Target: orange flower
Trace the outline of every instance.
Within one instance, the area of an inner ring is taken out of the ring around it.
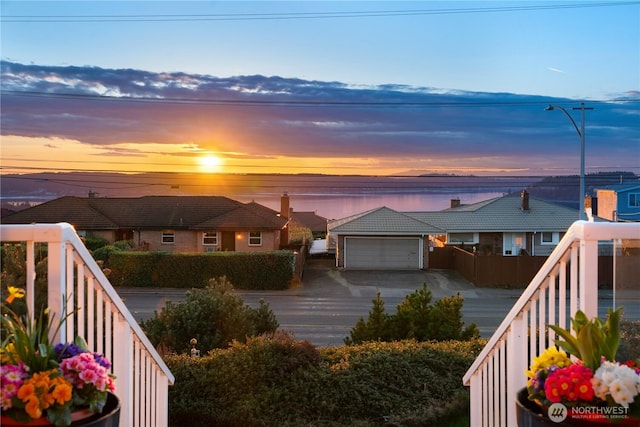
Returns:
[[[25,402],[34,394],[35,390],[35,388],[33,384],[29,381],[25,381],[18,390],[17,397],[24,402]]]
[[[72,396],[72,387],[70,383],[61,377],[56,379],[56,385],[52,393],[52,396],[58,404],[62,405],[67,401],[71,400]]]
[[[35,395],[30,395],[27,401],[26,400],[25,410],[30,417],[34,419],[40,418],[42,415],[42,410],[40,407],[39,401]]]

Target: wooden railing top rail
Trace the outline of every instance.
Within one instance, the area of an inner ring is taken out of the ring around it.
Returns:
[[[95,278],[101,288],[109,297],[119,313],[123,316],[135,334],[167,378],[169,384],[173,384],[175,380],[174,376],[130,312],[76,233],[75,229],[69,223],[59,223],[55,224],[0,225],[0,242],[24,242],[29,241],[47,243],[65,242],[71,245]]]
[[[524,291],[496,330],[463,378],[463,384],[469,386],[471,378],[482,365],[509,330],[511,324],[533,298],[539,289],[558,266],[567,253],[571,246],[581,241],[593,241],[634,238],[640,240],[640,223],[616,223],[576,221],[568,230],[555,249]]]

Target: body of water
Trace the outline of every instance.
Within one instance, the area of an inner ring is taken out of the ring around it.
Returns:
[[[451,199],[459,199],[461,204],[470,204],[502,196],[504,192],[461,192],[453,190],[451,192],[425,193],[351,193],[301,194],[289,193],[290,205],[294,212],[313,212],[328,219],[338,219],[384,206],[400,212],[423,211],[438,211],[451,207]],[[280,211],[281,194],[273,194],[258,193],[232,196],[236,201],[249,202],[254,201],[275,210]]]

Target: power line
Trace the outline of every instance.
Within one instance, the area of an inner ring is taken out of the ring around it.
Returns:
[[[386,10],[357,11],[303,12],[255,13],[213,14],[167,14],[99,15],[5,15],[0,18],[2,22],[45,23],[121,22],[182,22],[205,21],[240,21],[273,20],[325,19],[348,18],[359,18],[434,15],[468,14],[489,13],[508,13],[534,11],[628,6],[640,4],[637,0],[623,2],[599,2],[510,6],[459,8],[428,9]]]
[[[173,104],[212,105],[257,106],[334,107],[367,107],[419,108],[436,107],[476,107],[499,106],[548,106],[549,100],[531,101],[334,101],[312,100],[288,100],[266,99],[259,100],[239,99],[186,98],[176,97],[169,98],[97,95],[89,94],[53,93],[38,91],[28,91],[0,90],[1,96],[14,96],[44,98],[95,101],[139,103]],[[627,103],[640,102],[640,98],[619,100],[599,100],[590,102],[610,102]]]

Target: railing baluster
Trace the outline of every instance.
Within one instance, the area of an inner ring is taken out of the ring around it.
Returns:
[[[567,285],[566,280],[566,267],[567,269],[566,260],[564,257],[560,263],[559,276],[559,314],[558,323],[561,327],[566,328],[567,326],[567,319],[566,312],[567,306],[566,289]]]
[[[488,422],[490,427],[495,427],[493,423],[495,416],[495,403],[494,401],[496,390],[494,374],[494,364],[495,352],[489,356],[488,363],[487,375],[488,387],[488,404],[487,402],[488,410]]]
[[[78,309],[85,310],[86,306],[85,297],[85,271],[84,266],[81,262],[76,265],[77,277],[76,286],[77,292],[77,305]],[[78,313],[77,318],[78,318],[77,327],[77,335],[81,336],[86,338],[85,329],[85,321],[87,317],[86,312]]]
[[[48,252],[47,250],[48,261],[47,265],[48,271],[48,301],[47,306],[50,310],[54,310],[53,316],[57,314],[58,321],[63,312],[64,302],[65,279],[66,263],[63,255],[65,252],[65,243],[61,241],[51,241],[48,245]],[[58,332],[57,336],[51,336],[52,341],[57,342],[67,342],[67,334],[66,328],[60,328]],[[60,308],[58,312],[55,313],[56,308]]]
[[[87,303],[86,307],[87,323],[87,330],[88,344],[89,348],[96,348],[95,341],[96,343],[95,333],[96,335],[95,324],[96,309],[95,292],[95,287],[94,278],[92,275],[87,278],[87,284],[86,299]]]
[[[28,311],[32,317],[32,321],[35,311],[35,279],[36,275],[35,268],[35,241],[26,241],[26,297],[27,307]]]
[[[534,299],[529,302],[525,310],[528,310],[529,316],[528,324],[529,340],[529,351],[532,355],[537,353],[537,322],[538,300]]]
[[[76,304],[76,296],[74,290],[74,272],[73,247],[69,244],[65,244],[66,275],[65,286],[63,294],[63,306],[62,315],[67,315],[71,313],[75,313],[69,317],[69,321],[64,322],[66,333],[66,341],[73,341],[76,334],[73,320],[77,318],[78,314],[75,312],[77,307]]]
[[[546,307],[546,290],[543,286],[539,289],[538,296],[539,311],[538,316],[537,334],[538,342],[538,351],[542,351],[546,348],[545,337],[547,312]]]
[[[133,361],[135,367],[134,372],[134,379],[133,383],[134,385],[133,392],[137,400],[140,400],[141,392],[141,374],[143,373],[141,368],[140,349],[140,344],[138,340],[134,340],[134,363]],[[137,411],[134,414],[134,426],[139,426],[141,421],[141,414],[138,408],[133,408]]]
[[[547,324],[555,324],[556,318],[556,277],[554,272],[549,276],[548,283],[548,313]],[[548,342],[546,342],[544,346],[545,348],[548,347],[548,343],[553,341],[554,337],[554,333],[551,329],[547,331],[546,325],[545,330],[548,335]]]
[[[104,332],[106,328],[105,314],[104,307],[104,294],[102,290],[103,289],[99,289],[96,296],[96,305],[97,309],[96,316],[97,326],[96,330],[97,336],[96,335],[97,344],[96,348],[99,353],[105,354],[105,336]]]
[[[578,250],[575,244],[571,248],[570,275],[570,315],[577,312],[579,299],[578,298]]]
[[[506,427],[506,413],[507,409],[506,394],[504,391],[506,390],[506,354],[506,348],[505,341],[501,340],[499,344],[500,360],[500,382],[499,386],[500,394],[500,427]]]

